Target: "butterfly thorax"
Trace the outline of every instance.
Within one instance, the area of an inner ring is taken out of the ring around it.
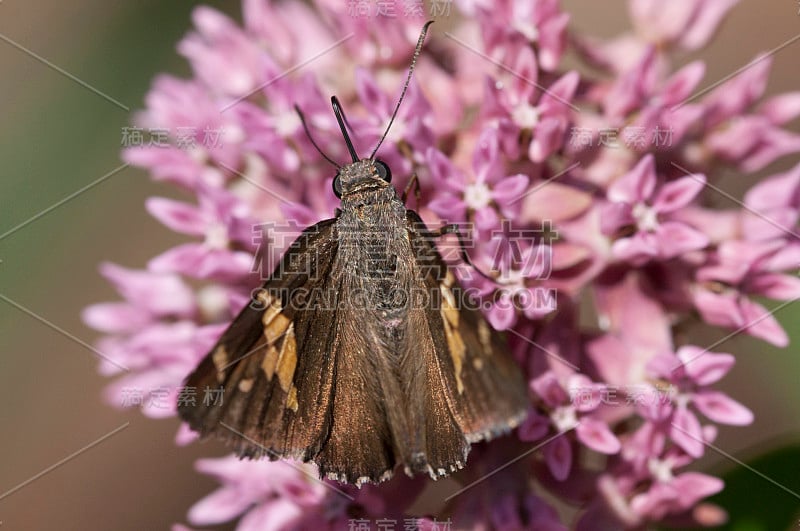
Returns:
[[[337,222],[337,233],[339,241],[339,250],[337,259],[349,265],[345,281],[350,283],[362,293],[363,306],[360,310],[366,319],[376,319],[383,322],[388,335],[385,339],[390,342],[399,340],[403,329],[410,289],[403,281],[412,277],[406,269],[414,262],[407,231],[406,209],[393,187],[387,184],[379,188],[367,187],[343,195],[340,212]]]

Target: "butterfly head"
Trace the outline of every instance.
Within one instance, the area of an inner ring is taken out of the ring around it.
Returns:
[[[355,192],[369,190],[381,189],[390,185],[391,177],[391,173],[389,168],[382,160],[362,159],[341,167],[335,177],[333,183],[333,189],[336,196],[340,198],[344,195]]]
[[[380,160],[374,158],[374,154],[369,158],[360,159],[356,152],[348,133],[347,122],[338,99],[334,96],[331,100],[334,111],[350,155],[352,159],[352,163],[344,165],[339,168],[333,183],[333,191],[339,198],[352,192],[385,188],[391,181],[391,172],[387,164]]]

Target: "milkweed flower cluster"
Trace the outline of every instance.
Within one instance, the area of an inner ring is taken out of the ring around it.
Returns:
[[[472,488],[438,505],[422,494],[430,479],[397,477],[388,483],[359,489],[315,481],[313,466],[288,462],[241,462],[232,457],[200,460],[197,469],[218,479],[221,487],[188,510],[189,524],[199,526],[239,519],[238,529],[373,528],[384,518],[400,528],[436,529],[443,521],[459,529],[562,529],[631,528],[675,521],[715,524],[722,511],[696,509],[724,486],[720,479],[687,469],[715,439],[719,425],[747,425],[752,412],[719,389],[718,383],[736,362],[733,355],[709,351],[674,332],[694,320],[783,347],[789,342],[785,331],[760,300],[790,301],[800,296],[800,242],[795,231],[800,213],[800,167],[757,181],[748,175],[800,150],[800,137],[783,127],[800,114],[800,92],[763,99],[771,59],[763,56],[711,91],[702,60],[676,65],[678,55],[703,49],[737,0],[628,0],[631,31],[605,40],[574,31],[558,0],[457,0],[444,3],[243,0],[242,24],[207,6],[194,9],[192,30],[177,46],[193,70],[189,79],[157,76],[134,126],[163,133],[166,142],[144,141],[124,147],[123,159],[184,192],[185,199],[150,198],[146,210],[188,242],[162,252],[139,271],[105,263],[100,272],[115,286],[123,300],[87,307],[84,321],[104,334],[97,347],[110,359],[99,368],[113,380],[107,398],[119,406],[137,405],[151,417],[172,417],[183,379],[205,355],[260,280],[253,267],[257,255],[279,256],[292,239],[254,239],[253,228],[266,221],[291,223],[298,229],[335,214],[331,167],[310,144],[294,107],[301,108],[321,148],[337,161],[349,160],[327,100],[334,94],[345,104],[358,153],[367,154],[385,130],[428,8],[447,21],[447,33],[433,30],[395,122],[378,154],[392,169],[398,189],[416,172],[422,189],[417,209],[431,227],[445,221],[470,226],[468,254],[493,281],[457,266],[462,282],[480,292],[489,322],[505,332],[530,385],[531,413],[514,435],[476,446],[457,481]],[[719,206],[721,172],[734,171],[748,188],[742,200]],[[544,492],[564,502],[558,512],[541,498]],[[190,444],[194,435],[181,427],[177,443]]]

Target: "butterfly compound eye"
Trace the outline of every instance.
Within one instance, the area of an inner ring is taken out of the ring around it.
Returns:
[[[341,199],[342,193],[341,182],[339,173],[337,173],[333,181],[332,185],[333,191],[337,198]]]
[[[387,164],[380,160],[375,160],[374,165],[378,174],[380,178],[387,182],[391,182],[391,176],[392,178],[391,172]]]

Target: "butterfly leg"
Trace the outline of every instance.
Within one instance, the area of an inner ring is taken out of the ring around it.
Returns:
[[[448,234],[453,234],[457,236],[459,243],[461,257],[463,262],[469,266],[481,276],[486,279],[494,282],[496,279],[490,275],[480,270],[472,261],[467,251],[467,246],[464,237],[459,228],[458,224],[452,223],[454,224],[447,224],[432,232],[432,236],[437,238]]]
[[[401,198],[404,204],[405,204],[409,194],[413,188],[416,204],[419,205],[420,199],[420,187],[418,178],[416,173],[413,173],[402,194]]]

